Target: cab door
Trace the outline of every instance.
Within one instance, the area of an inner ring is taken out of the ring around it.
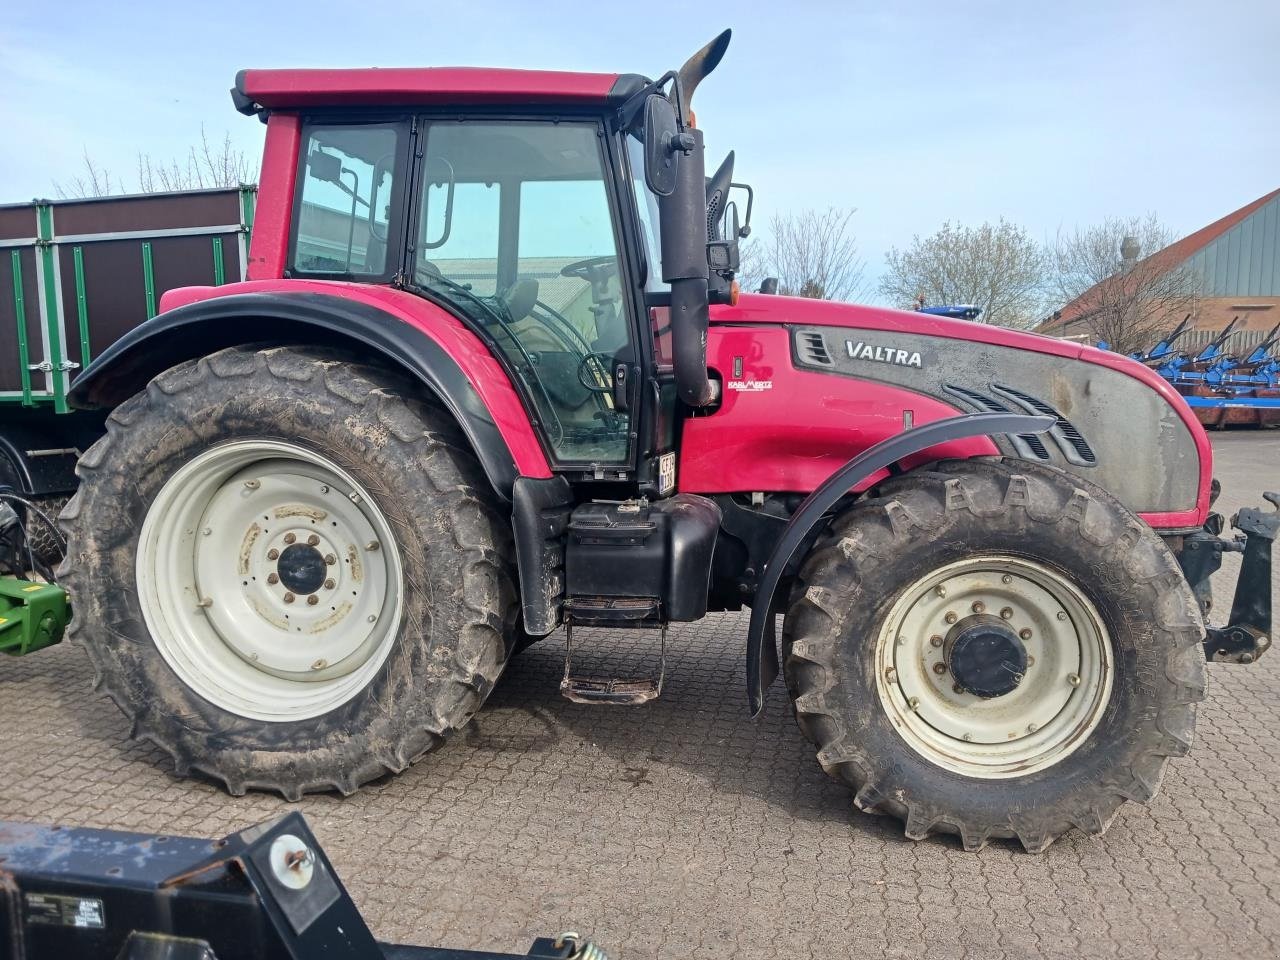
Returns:
[[[411,282],[427,294],[447,302],[485,335],[513,378],[557,468],[616,479],[628,476],[635,463],[633,404],[628,389],[614,382],[620,367],[625,382],[639,360],[618,235],[615,204],[601,125],[597,119],[421,117],[419,149],[420,179],[410,251]]]

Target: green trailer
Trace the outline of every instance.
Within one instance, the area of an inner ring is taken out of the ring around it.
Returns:
[[[156,313],[161,293],[174,287],[231,283],[245,278],[257,187],[245,187],[0,205],[0,486],[10,486],[36,503],[55,509],[75,490],[75,459],[102,431],[102,415],[71,411],[66,394],[76,375],[115,340]]]

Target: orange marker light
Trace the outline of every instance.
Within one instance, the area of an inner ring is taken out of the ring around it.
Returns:
[[[735,279],[730,283],[729,305],[736,306],[739,300],[740,288],[739,282]]]

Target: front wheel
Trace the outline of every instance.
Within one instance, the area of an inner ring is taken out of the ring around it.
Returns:
[[[1193,597],[1172,555],[1153,532],[1104,491],[1058,471],[1017,461],[954,461],[894,480],[838,517],[802,566],[783,634],[787,680],[802,731],[816,744],[823,768],[854,788],[857,808],[899,816],[913,839],[935,831],[959,834],[966,849],[979,849],[992,837],[1017,837],[1029,851],[1040,851],[1073,826],[1098,834],[1106,829],[1124,799],[1148,801],[1158,786],[1167,757],[1185,754],[1193,736],[1196,702],[1203,697],[1202,629]]]
[[[292,799],[313,790],[351,791],[372,778],[402,769],[467,721],[487,696],[508,658],[517,616],[509,526],[488,499],[487,481],[447,414],[410,398],[394,376],[312,350],[232,348],[166,371],[111,415],[105,436],[80,460],[81,489],[62,515],[70,546],[62,577],[77,602],[72,634],[84,640],[97,670],[97,683],[133,721],[132,736],[153,741],[172,754],[178,772],[203,771],[239,794],[250,788],[275,790]]]

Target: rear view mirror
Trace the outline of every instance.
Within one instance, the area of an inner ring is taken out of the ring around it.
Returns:
[[[338,157],[319,150],[315,150],[308,155],[307,164],[308,171],[318,180],[342,186],[341,180],[342,160]]]
[[[723,223],[724,227],[723,238],[707,242],[709,267],[718,274],[725,275],[736,273],[740,265],[740,256],[739,239],[742,234],[737,204],[731,200],[725,208]]]
[[[657,196],[668,197],[674,192],[677,181],[677,173],[680,150],[674,148],[679,132],[675,108],[666,97],[655,93],[648,97],[644,109],[645,180],[650,190]]]

